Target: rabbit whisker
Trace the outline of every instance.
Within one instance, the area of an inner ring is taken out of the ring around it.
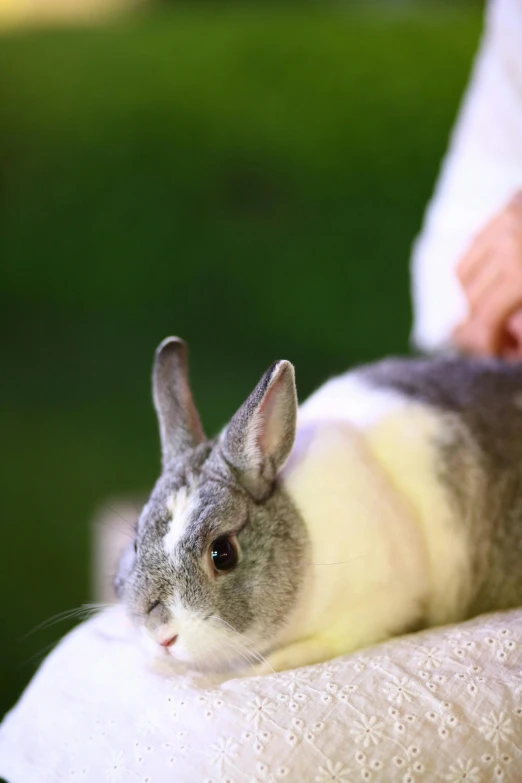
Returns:
[[[61,637],[48,644],[44,646],[24,660],[19,663],[17,668],[21,669],[29,665],[35,661],[41,662],[45,656],[53,650],[58,644],[61,640]]]
[[[359,559],[363,558],[368,556],[365,554],[343,561],[338,561],[326,563],[313,563],[310,565],[317,566],[327,566],[334,565],[347,564]]]
[[[110,506],[106,506],[107,509],[116,515],[126,523],[131,529],[134,534],[136,532],[137,524],[137,519],[133,524],[116,509]]]
[[[110,606],[110,604],[105,604],[101,603],[97,604],[93,603],[89,603],[74,609],[65,610],[41,622],[31,629],[18,640],[23,641],[36,632],[52,626],[62,621],[76,617],[83,619],[83,618],[92,614],[99,610]]]
[[[245,635],[239,632],[228,622],[222,618],[216,615],[211,615],[205,619],[217,620],[224,624],[232,633],[237,635],[244,643],[245,649],[249,650],[251,655],[255,656],[259,663],[264,662],[273,674],[275,672],[266,659],[255,647],[250,639]]]
[[[247,650],[246,652],[235,644],[233,642],[224,640],[224,642],[227,646],[231,648],[245,659],[247,663],[255,669],[255,664],[251,659]],[[259,662],[258,656],[251,655],[258,664]],[[230,661],[230,658],[227,659]]]

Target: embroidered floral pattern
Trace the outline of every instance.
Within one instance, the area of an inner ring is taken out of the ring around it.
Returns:
[[[382,738],[382,730],[384,726],[383,722],[378,720],[376,716],[372,716],[369,718],[363,715],[359,720],[354,722],[355,728],[351,729],[351,733],[357,743],[362,743],[364,747],[368,747],[371,744],[377,745]]]
[[[460,758],[458,758],[455,764],[451,765],[449,769],[449,773],[445,776],[448,783],[480,783],[480,771],[475,762],[469,759],[465,761]]]
[[[31,764],[37,763],[41,783],[70,780],[150,783],[203,781],[209,783],[361,783],[420,783],[434,779],[450,783],[519,783],[522,779],[522,610],[487,616],[454,627],[430,630],[318,665],[262,677],[226,677],[187,673],[167,678],[148,671],[123,618],[104,613],[78,628],[54,651],[24,697],[0,727],[0,775],[15,783],[32,779]],[[118,645],[106,644],[112,633],[118,637]],[[47,720],[42,720],[42,704],[46,704]],[[97,661],[92,671],[85,661]]]
[[[348,770],[341,762],[334,762],[327,760],[326,764],[322,767],[319,768],[318,774],[315,779],[319,783],[351,783]]]

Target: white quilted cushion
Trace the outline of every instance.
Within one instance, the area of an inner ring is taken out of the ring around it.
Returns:
[[[271,676],[225,680],[194,675],[166,678],[148,671],[121,610],[112,608],[78,628],[50,655],[20,701],[0,726],[0,774],[10,783],[39,783],[69,781],[167,783],[261,783],[378,781],[407,783],[430,781],[489,783],[494,780],[522,782],[522,610],[493,614],[463,624],[409,636],[323,664]]]

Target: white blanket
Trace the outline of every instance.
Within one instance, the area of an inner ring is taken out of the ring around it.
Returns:
[[[21,699],[0,727],[0,774],[10,783],[53,783],[65,781],[167,783],[355,783],[361,781],[479,783],[522,781],[522,610],[492,614],[463,624],[410,635],[327,663],[269,676],[228,679],[190,674],[167,677],[149,671],[125,616],[115,607],[73,630],[47,659]]]

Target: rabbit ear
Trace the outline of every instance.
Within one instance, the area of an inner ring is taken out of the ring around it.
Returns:
[[[153,370],[153,397],[159,423],[163,466],[182,451],[195,446],[206,439],[192,397],[188,380],[186,343],[178,337],[168,337],[158,347],[156,351]]]
[[[276,363],[268,370],[252,393],[234,416],[223,434],[221,442],[224,459],[238,472],[240,481],[255,498],[261,499],[269,492],[271,484],[289,456],[295,439],[297,410],[297,398],[293,365],[289,362],[283,360]]]

